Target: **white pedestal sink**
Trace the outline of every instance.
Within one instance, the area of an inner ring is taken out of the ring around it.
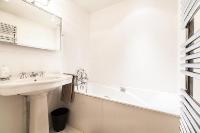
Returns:
[[[25,79],[16,80],[2,81],[0,83],[0,95],[2,96],[6,96],[21,95],[28,96],[30,100],[30,114],[29,129],[29,133],[49,133],[49,129],[48,112],[47,95],[48,91],[50,91],[59,87],[63,85],[68,84],[72,82],[72,78],[71,76],[61,75],[50,75],[52,76],[47,76],[43,78]]]
[[[28,96],[30,97],[30,116],[29,133],[49,133],[49,129],[48,112],[47,95],[47,93],[44,93],[36,95],[32,95]]]

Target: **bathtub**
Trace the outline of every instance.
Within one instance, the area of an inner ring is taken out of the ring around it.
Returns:
[[[107,100],[121,104],[127,105],[150,110],[168,114],[170,115],[179,116],[179,98],[178,94],[169,93],[150,90],[141,89],[133,88],[124,89],[126,88],[111,87],[95,83],[89,83],[85,89],[76,89],[75,91],[80,94],[92,97],[99,98],[106,100]]]

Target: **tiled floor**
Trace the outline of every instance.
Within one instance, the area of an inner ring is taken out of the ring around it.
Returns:
[[[69,127],[66,127],[64,131],[59,132],[55,132],[51,130],[50,133],[84,133],[78,130],[68,126]]]

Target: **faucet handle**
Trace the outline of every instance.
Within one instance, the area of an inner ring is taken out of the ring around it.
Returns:
[[[26,72],[22,72],[20,73],[19,74],[19,78],[22,79],[28,78],[28,74]]]
[[[38,76],[39,74],[35,72],[31,72],[30,75],[31,78],[34,78]]]
[[[39,71],[38,74],[39,77],[44,77],[45,76],[45,72],[43,71]]]

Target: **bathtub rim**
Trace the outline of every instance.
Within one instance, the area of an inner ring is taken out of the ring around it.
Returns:
[[[149,111],[156,113],[159,113],[175,117],[180,118],[180,115],[179,114],[167,112],[159,110],[154,109],[147,107],[137,105],[125,103],[126,102],[120,102],[109,98],[97,96],[90,95],[82,92],[79,92],[75,91],[76,94],[87,96],[93,98],[100,99],[98,100],[108,101],[119,104],[130,107],[132,107],[144,110]]]

